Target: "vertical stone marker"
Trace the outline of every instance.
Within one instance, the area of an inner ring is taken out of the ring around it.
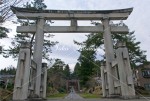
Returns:
[[[33,59],[37,65],[36,81],[35,90],[35,94],[39,97],[40,97],[40,93],[41,79],[41,72],[42,68],[41,70],[42,66],[42,55],[43,47],[44,37],[44,33],[43,29],[44,31],[43,27],[44,29],[45,20],[43,18],[39,18],[37,21],[37,28],[36,26],[37,29],[36,30],[35,43],[33,57]]]
[[[42,89],[41,93],[42,91],[41,96],[42,98],[46,99],[46,94],[47,80],[47,63],[42,63],[42,76],[41,85]]]
[[[102,86],[103,97],[106,97],[106,85],[107,85],[105,81],[105,79],[104,68],[106,68],[106,67],[105,63],[101,63],[101,74]]]
[[[24,100],[28,98],[28,88],[29,84],[30,68],[30,47],[29,43],[22,43],[21,47],[20,48],[19,57],[18,61],[16,74],[15,78],[15,82],[13,96],[13,100]]]
[[[134,85],[133,80],[132,72],[130,64],[129,56],[128,51],[126,47],[126,44],[122,42],[118,42],[117,47],[118,45],[118,49],[116,51],[117,58],[119,70],[120,84],[121,88],[122,98],[127,99],[132,98],[136,98],[135,93]]]

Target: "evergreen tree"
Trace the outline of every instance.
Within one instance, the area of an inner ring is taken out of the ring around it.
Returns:
[[[69,64],[65,65],[64,70],[64,74],[66,79],[71,79],[70,76],[71,78],[71,73],[69,65],[67,65]]]
[[[130,32],[127,34],[120,34],[118,33],[112,34],[114,49],[116,49],[116,44],[119,40],[120,41],[126,42],[126,46],[127,46],[129,52],[129,56],[131,64],[131,67],[134,68],[139,65],[145,63],[147,63],[147,61],[145,53],[146,51],[141,50],[139,46],[140,44],[140,42],[136,41],[135,34],[134,36],[134,32]],[[78,45],[82,45],[84,47],[89,48],[93,48],[95,49],[95,53],[100,47],[100,49],[105,50],[104,48],[104,44],[103,33],[94,33],[87,35],[87,40],[81,43],[80,43],[76,41],[73,41]],[[102,59],[104,59],[104,55],[101,55]],[[117,26],[120,24],[115,25]],[[124,26],[126,25],[124,24],[123,24]]]
[[[16,68],[11,65],[11,66],[5,68],[0,70],[0,74],[3,75],[15,75],[16,73]]]
[[[12,47],[9,47],[9,49],[7,49],[3,55],[6,57],[12,56],[15,60],[18,57],[19,49],[22,42],[29,42],[31,45],[30,49],[31,51],[31,56],[33,53],[33,47],[35,43],[35,33],[17,33],[11,44],[12,44]],[[44,33],[44,37],[43,52],[43,59],[50,60],[49,55],[49,53],[53,52],[51,51],[51,47],[52,47],[59,42],[54,42],[49,40],[49,38],[51,38],[54,36],[48,33],[46,33],[45,35]],[[43,10],[47,7],[46,6],[43,2],[43,0],[34,0],[34,2],[29,3],[27,2],[25,6],[24,4],[24,7],[30,10],[31,9],[39,10]],[[33,25],[34,25],[38,22],[35,20],[22,20],[18,19],[18,22],[21,23],[22,26]],[[46,22],[46,24],[51,24],[47,22]]]
[[[31,5],[28,1],[26,4],[27,5],[24,5],[26,8],[38,10],[43,10],[47,8],[47,7],[44,3],[43,4],[44,0],[34,0],[34,2],[31,2]]]
[[[82,46],[80,53],[79,60],[78,58],[79,64],[75,64],[78,66],[76,67],[75,68],[74,73],[78,76],[81,82],[81,84],[85,86],[87,81],[93,76],[100,76],[100,62],[105,60],[105,56],[101,54],[100,55],[102,57],[100,61],[97,61],[95,56],[100,54],[97,53],[97,52],[99,48],[105,51],[104,46],[104,44],[103,33],[93,33],[91,34],[85,36],[87,36],[87,40],[84,41],[80,43],[81,42],[74,41],[75,44]],[[135,37],[134,32],[130,32],[127,34],[123,35],[118,33],[114,34],[112,34],[113,41],[114,45],[114,49],[116,49],[116,44],[119,40],[120,41],[126,42],[129,53],[130,63],[131,61],[131,67],[134,68],[140,64],[146,63],[147,62],[146,58],[145,51],[142,51],[139,46],[140,42],[136,42],[136,41]],[[121,25],[119,24],[115,25],[117,26]],[[125,24],[122,25],[125,26]]]
[[[78,70],[78,76],[80,80],[81,85],[84,86],[85,86],[87,82],[91,77],[93,75],[93,71],[96,65],[95,64],[95,51],[91,50],[85,50],[83,49],[80,51],[81,53],[78,60],[80,64],[80,68]]]
[[[4,27],[1,27],[0,25],[0,39],[5,38],[9,37],[8,36],[7,34],[9,31],[10,30]],[[4,47],[0,46],[0,54],[3,52],[3,48]]]
[[[81,63],[77,62],[74,68],[73,74],[72,74],[74,78],[77,78],[75,79],[79,78],[79,74],[80,64]]]
[[[56,59],[54,64],[53,65],[53,66],[48,69],[48,75],[47,73],[48,77],[47,75],[48,79],[48,86],[56,89],[61,92],[62,92],[66,91],[64,90],[66,85],[66,79],[63,68],[66,64],[61,60],[60,59]]]

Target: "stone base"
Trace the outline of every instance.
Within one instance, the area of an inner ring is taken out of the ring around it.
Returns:
[[[38,98],[31,98],[27,100],[25,101],[46,101],[48,99]]]
[[[120,98],[125,100],[132,99],[140,99],[140,97],[136,95],[134,96],[120,96]]]
[[[109,95],[105,98],[119,98],[121,96],[117,94],[111,94],[113,95]]]
[[[28,98],[30,99],[22,100],[10,100],[13,101],[46,101],[48,99],[38,98]]]
[[[117,99],[129,100],[130,99],[140,99],[140,97],[136,95],[137,96],[126,96],[114,95],[110,95],[106,97],[102,97],[104,98]]]

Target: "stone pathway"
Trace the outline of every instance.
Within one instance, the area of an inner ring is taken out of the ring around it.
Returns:
[[[71,88],[71,92],[63,99],[50,99],[46,101],[150,101],[150,97],[145,98],[147,97],[144,98],[138,99],[122,100],[124,99],[114,99],[116,98],[112,99],[101,98],[89,99],[85,99],[78,95],[73,88]]]
[[[100,98],[102,99],[98,98],[99,99],[50,99],[46,101],[150,101],[150,98],[146,99],[142,98],[143,99],[138,99],[128,100],[114,99],[104,99]]]
[[[68,94],[69,95],[64,98],[67,100],[83,100],[83,98],[76,93],[74,89],[75,88],[71,88],[71,92]]]
[[[79,100],[83,100],[83,98],[77,94],[73,92],[72,92],[67,96],[66,95],[65,99],[72,99]]]

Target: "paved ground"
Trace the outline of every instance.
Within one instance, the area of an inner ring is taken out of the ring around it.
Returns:
[[[67,95],[69,96],[67,96],[63,99],[50,99],[47,101],[150,101],[150,98],[146,98],[136,99],[125,100],[121,99],[115,99],[117,98],[111,99],[102,98],[96,99],[85,99],[80,96],[75,92],[73,88],[72,88],[70,93]]]
[[[132,99],[129,100],[117,99],[113,98],[115,99],[112,99],[101,98],[93,99],[85,99],[80,96],[75,92],[73,88],[72,88],[70,93],[67,95],[69,96],[67,96],[63,99],[50,99],[47,101],[150,101],[150,97],[148,98],[134,99],[130,100]]]
[[[116,99],[50,99],[46,101],[150,101],[150,97],[149,99],[145,99],[141,98],[143,99],[135,99],[131,100],[130,98],[130,100],[126,100]]]
[[[85,99],[80,96],[74,92],[71,92],[70,94],[63,99],[50,99],[47,101],[150,101],[150,97],[148,98],[147,96],[147,98],[133,99],[128,100],[118,99],[120,98],[116,99],[117,98],[111,99],[101,98],[89,99]]]
[[[132,99],[128,100],[116,99],[106,99],[100,98],[102,99],[50,99],[46,101],[150,101],[150,98],[149,98],[143,99],[145,98],[138,99],[134,99],[130,100]]]

